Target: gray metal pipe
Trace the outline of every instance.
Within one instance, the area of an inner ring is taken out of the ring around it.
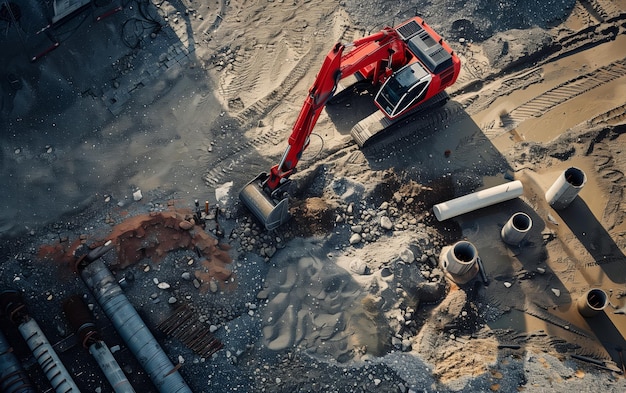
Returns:
[[[89,346],[89,351],[93,357],[94,357],[102,371],[116,393],[135,393],[135,391],[106,344],[102,341],[98,341]]]
[[[120,335],[161,393],[192,393],[180,374],[165,353],[125,295],[112,274],[100,258],[81,268],[81,276],[94,295],[103,310],[113,324]]]
[[[101,338],[95,326],[95,322],[89,309],[81,297],[77,295],[68,298],[64,303],[63,307],[70,324],[77,333],[81,341],[83,347],[87,348],[96,361],[113,389],[117,393],[134,393],[135,391],[121,368],[107,346]]]
[[[25,340],[53,388],[58,393],[80,392],[80,391],[70,375],[39,326],[37,322],[33,319],[29,320],[19,325],[18,329]]]
[[[4,393],[37,393],[37,389],[32,385],[28,376],[21,363],[13,353],[8,341],[2,332],[0,332],[0,391]]]
[[[17,327],[53,388],[58,393],[74,393],[79,392],[79,389],[73,380],[70,374],[63,364],[55,351],[36,321],[29,316],[20,293],[14,290],[5,290],[0,295],[0,308]]]

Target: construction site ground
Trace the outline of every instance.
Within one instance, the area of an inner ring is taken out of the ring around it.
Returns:
[[[626,0],[514,1],[426,1],[190,0],[97,2],[61,25],[46,27],[49,9],[36,0],[22,2],[19,21],[1,20],[0,105],[0,290],[17,290],[83,391],[113,392],[87,351],[80,346],[63,313],[62,301],[77,292],[90,304],[99,329],[134,387],[148,393],[157,391],[75,270],[77,255],[110,239],[116,247],[103,256],[128,298],[194,392],[512,392],[625,392],[623,349],[626,345],[626,206],[624,202],[626,163]],[[350,128],[375,110],[372,91],[360,91],[323,111],[292,181],[289,223],[267,232],[237,198],[246,183],[278,162],[311,82],[334,41],[348,42],[413,15],[416,11],[448,41],[462,61],[462,71],[445,106],[408,118],[367,148],[359,149],[350,137]],[[524,188],[522,197],[439,222],[431,209],[438,202],[518,179]],[[461,239],[474,244],[485,267],[488,285],[479,276],[462,286],[450,280],[438,264],[441,251]],[[566,209],[553,209],[545,199],[546,190],[571,166],[583,170],[587,182]],[[0,313],[0,328],[40,392],[52,389],[13,323]],[[530,215],[533,229],[518,247],[503,243],[499,231],[516,211]],[[607,292],[608,306],[592,318],[581,317],[576,304],[593,287]]]

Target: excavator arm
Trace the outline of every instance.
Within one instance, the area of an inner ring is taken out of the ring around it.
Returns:
[[[363,77],[370,79],[374,85],[381,83],[393,72],[392,65],[406,62],[405,54],[394,29],[387,28],[377,33],[360,39],[353,42],[349,51],[344,54],[346,46],[340,43],[336,44],[327,55],[321,68],[304,102],[289,138],[288,145],[278,165],[271,168],[269,176],[264,187],[271,192],[277,189],[293,172],[303,152],[308,145],[310,136],[322,111],[335,92],[340,80],[353,74],[358,71],[363,71]]]
[[[309,90],[307,97],[303,104],[288,141],[288,145],[279,163],[271,168],[265,187],[271,192],[275,190],[292,174],[298,162],[309,143],[309,139],[313,129],[322,111],[333,94],[341,77],[341,60],[345,46],[338,42],[328,54],[313,84]]]

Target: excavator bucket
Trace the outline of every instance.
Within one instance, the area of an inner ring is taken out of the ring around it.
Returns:
[[[261,174],[244,186],[239,195],[240,199],[249,210],[262,222],[266,229],[271,230],[275,229],[290,219],[288,208],[288,199],[286,198],[276,202],[263,190],[262,182],[267,178],[266,172]]]

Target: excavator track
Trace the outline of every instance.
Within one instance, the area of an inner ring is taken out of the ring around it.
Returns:
[[[402,117],[394,119],[390,119],[385,116],[382,111],[377,111],[359,122],[352,128],[351,133],[352,138],[360,148],[368,147],[373,141],[377,140],[379,136],[396,124],[403,122],[410,122],[412,119],[430,109],[442,106],[449,100],[448,94],[444,91],[434,96],[428,101],[413,111]]]

